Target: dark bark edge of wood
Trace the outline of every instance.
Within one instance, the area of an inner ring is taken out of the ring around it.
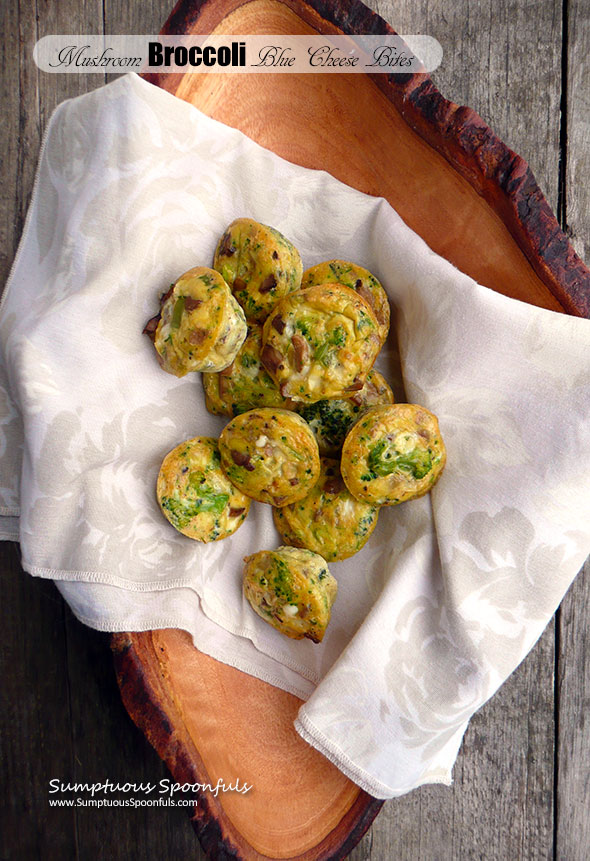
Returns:
[[[163,760],[178,783],[207,784],[210,780],[201,757],[188,733],[172,699],[160,681],[159,664],[150,632],[134,633],[111,634],[110,643],[113,654],[117,679],[123,702],[130,716]],[[189,811],[191,821],[207,857],[216,861],[243,859],[250,861],[267,861],[268,856],[262,855],[250,846],[235,828],[225,814],[221,802],[210,794],[196,792],[198,805]],[[384,803],[361,790],[342,820],[316,847],[284,861],[342,861],[357,844],[368,829]]]
[[[379,74],[371,76],[411,128],[445,159],[486,201],[503,222],[537,275],[568,314],[590,318],[590,271],[576,253],[546,200],[528,164],[498,137],[475,111],[465,106],[459,106],[443,97],[427,74]],[[392,35],[396,33],[385,20],[357,0],[277,0],[291,9],[319,32],[334,33],[335,29],[350,35],[359,34]],[[181,35],[190,32],[207,6],[212,13],[219,6],[218,22],[249,0],[231,0],[222,4],[217,0],[179,0],[160,33]],[[143,75],[150,82],[169,89],[171,75],[151,74]]]

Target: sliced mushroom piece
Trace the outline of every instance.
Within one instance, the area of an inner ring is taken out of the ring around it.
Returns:
[[[301,371],[309,357],[310,353],[310,349],[308,343],[304,337],[296,333],[292,336],[291,341],[294,351],[294,363],[296,371]]]
[[[148,335],[153,342],[155,339],[155,333],[159,323],[160,319],[160,314],[158,314],[148,320],[142,332],[142,333]]]
[[[184,307],[186,311],[192,311],[199,307],[202,303],[201,299],[196,299],[189,296],[185,296],[184,299],[185,300]]]
[[[266,344],[261,353],[261,360],[263,365],[272,373],[283,367],[284,359],[283,355],[273,346],[269,344]]]
[[[259,290],[260,294],[265,294],[271,291],[277,284],[277,280],[275,275],[271,273],[264,279],[260,285]]]
[[[239,466],[243,466],[247,471],[253,471],[255,467],[251,460],[250,456],[242,452],[232,449],[231,452],[231,456],[235,464]]]
[[[281,335],[284,331],[286,324],[284,320],[279,313],[273,318],[271,326]]]

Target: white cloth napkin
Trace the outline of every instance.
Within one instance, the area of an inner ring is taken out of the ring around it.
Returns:
[[[590,322],[531,307],[487,290],[434,254],[383,200],[363,195],[325,174],[290,165],[245,137],[131,74],[100,89],[59,106],[49,124],[25,230],[0,311],[2,370],[0,416],[0,536],[20,540],[24,568],[34,575],[53,578],[80,620],[102,630],[187,629],[200,650],[305,698],[295,725],[300,734],[372,795],[387,799],[424,783],[447,782],[467,722],[525,656],[543,630],[590,549]],[[141,327],[157,310],[158,296],[180,273],[195,265],[210,265],[217,238],[231,220],[244,214],[277,227],[298,246],[306,267],[329,258],[352,259],[374,271],[390,293],[395,324],[377,366],[393,381],[399,398],[397,336],[406,398],[437,413],[449,454],[445,474],[429,497],[381,511],[378,528],[364,550],[349,561],[329,566],[340,584],[332,620],[323,644],[287,640],[251,612],[241,593],[242,556],[280,543],[268,506],[254,504],[245,525],[230,539],[202,546],[176,533],[161,516],[155,498],[156,475],[163,456],[180,441],[199,434],[218,435],[225,422],[206,413],[199,375],[177,379],[163,372]]]

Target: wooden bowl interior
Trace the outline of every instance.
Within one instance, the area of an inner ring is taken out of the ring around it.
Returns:
[[[276,74],[204,75],[159,75],[157,83],[216,119],[237,128],[262,145],[293,163],[326,171],[351,186],[369,194],[385,197],[412,229],[424,238],[430,247],[480,283],[514,298],[558,311],[564,310],[533,269],[502,221],[475,189],[437,152],[413,130],[371,78],[364,75],[326,74]],[[314,23],[324,31],[339,32],[306,6],[297,4],[297,12],[278,0],[252,0],[242,5],[235,2],[224,4],[222,20],[219,3],[205,4],[197,21],[188,32],[234,35],[315,33]]]

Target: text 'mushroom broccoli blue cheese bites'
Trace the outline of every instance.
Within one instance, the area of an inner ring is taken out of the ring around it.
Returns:
[[[302,268],[301,258],[295,246],[278,231],[273,228],[248,218],[238,218],[230,224],[220,239],[215,252],[213,267],[221,274],[232,290],[234,295],[244,310],[246,317],[249,321],[264,321],[274,306],[283,296],[299,288],[301,282]]]
[[[157,481],[157,498],[163,514],[175,529],[190,538],[203,542],[220,540],[234,533],[244,521],[249,511],[250,499],[239,491],[228,479],[222,470],[217,440],[207,437],[196,437],[182,443],[167,454],[162,463]]]
[[[243,586],[245,596],[256,613],[269,624],[290,638],[297,639],[309,638],[316,643],[321,642],[330,619],[331,609],[337,593],[337,581],[330,573],[325,559],[310,550],[290,547],[281,547],[273,551],[263,550],[244,558]]]
[[[318,446],[312,431],[304,420],[296,413],[282,409],[262,408],[242,413],[226,425],[219,438],[222,467],[232,483],[244,493],[256,500],[276,506],[286,505],[304,497],[317,481],[320,469]]]
[[[376,318],[368,303],[353,290],[337,283],[309,287],[290,294],[278,303],[264,324],[263,335],[262,362],[278,386],[282,395],[295,401],[312,402],[327,398],[346,397],[362,388],[381,347]]]

